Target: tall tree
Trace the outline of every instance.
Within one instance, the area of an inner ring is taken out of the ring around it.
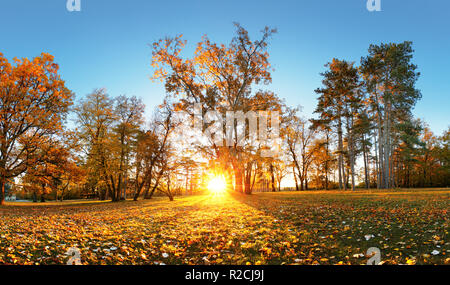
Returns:
[[[299,116],[298,114],[300,107],[294,108],[286,108],[283,115],[281,133],[286,147],[286,151],[294,167],[293,173],[295,176],[295,181],[300,183],[300,189],[303,190],[308,189],[308,171],[312,162],[312,159],[314,151],[311,147],[311,144],[317,133],[317,129],[312,127],[309,121]]]
[[[315,113],[319,114],[321,122],[326,122],[330,124],[330,128],[334,129],[337,134],[338,156],[339,188],[346,190],[347,184],[344,180],[345,172],[344,157],[345,153],[344,146],[344,128],[347,127],[347,135],[349,154],[349,162],[352,172],[352,187],[354,190],[354,172],[355,156],[353,130],[354,112],[359,102],[359,81],[358,70],[353,64],[343,60],[333,59],[331,63],[324,65],[329,69],[321,74],[324,78],[322,82],[325,87],[316,89],[315,93],[319,94],[318,103]]]
[[[73,93],[68,89],[58,73],[59,66],[54,61],[54,57],[49,54],[44,53],[32,60],[24,59],[14,59],[14,64],[9,63],[7,59],[0,52],[0,204],[4,202],[5,182],[14,178],[24,173],[38,161],[42,159],[39,156],[39,146],[51,139],[55,135],[61,132],[69,107],[72,103]]]
[[[411,187],[413,182],[411,178],[414,174],[414,169],[417,162],[417,156],[420,150],[424,145],[420,140],[420,133],[423,129],[419,120],[413,120],[410,118],[396,125],[399,132],[399,143],[394,154],[396,158],[399,165],[397,165],[397,184],[407,188]]]
[[[114,192],[110,183],[109,171],[116,171],[116,169],[111,169],[109,165],[112,157],[111,147],[112,127],[117,118],[114,110],[113,99],[107,94],[105,89],[96,89],[77,104],[74,109],[76,117],[77,131],[77,135],[82,143],[82,147],[86,160],[86,167],[89,174],[88,178],[96,192],[100,193],[100,198],[105,199],[107,195],[115,201],[117,196]]]
[[[113,130],[115,134],[116,142],[118,145],[118,152],[116,155],[118,159],[118,168],[116,181],[117,181],[115,188],[117,188],[118,199],[126,200],[126,193],[128,182],[129,171],[131,167],[130,163],[131,157],[135,152],[137,136],[144,121],[143,117],[145,106],[142,101],[134,96],[132,97],[127,97],[123,95],[115,99],[116,103],[114,111],[117,117],[117,121]]]
[[[324,178],[324,187],[327,191],[330,185],[330,181],[329,176],[333,169],[334,169],[335,159],[334,155],[331,152],[331,125],[329,121],[318,119],[311,119],[311,128],[316,130],[318,134],[322,134],[321,138],[318,138],[313,142],[314,146],[313,162],[318,170],[322,171]]]
[[[359,146],[356,151],[356,153],[362,153],[363,155],[364,177],[364,181],[366,189],[370,189],[370,172],[371,150],[373,146],[371,139],[371,136],[373,132],[374,125],[371,121],[369,115],[365,112],[367,109],[361,105],[359,111],[356,115],[354,126],[355,139]]]
[[[170,169],[175,170],[175,168],[169,168],[168,162],[171,158],[171,154],[173,154],[172,147],[171,136],[180,123],[174,116],[174,111],[173,107],[169,102],[164,102],[155,113],[150,125],[150,129],[142,133],[138,138],[137,154],[136,155],[136,172],[134,200],[138,199],[144,189],[144,199],[151,199],[156,190],[160,188],[162,179],[165,178],[170,178]],[[170,191],[170,184],[168,184],[168,188]]]
[[[182,95],[179,107],[193,116],[194,103],[202,104],[203,110],[218,110],[223,116],[228,111],[234,112],[239,111],[272,110],[276,108],[278,99],[272,92],[251,92],[254,86],[262,83],[267,84],[271,82],[271,76],[267,50],[268,41],[276,30],[265,28],[262,32],[261,40],[251,41],[247,31],[236,23],[236,35],[228,46],[213,43],[205,36],[202,42],[198,43],[195,55],[192,59],[183,59],[180,54],[186,43],[180,36],[161,40],[153,44],[153,57],[152,66],[156,69],[153,78],[165,81],[166,91],[175,96]],[[235,191],[244,192],[244,183],[247,164],[244,160],[248,156],[237,135],[237,127],[234,127],[234,136],[232,146],[226,148],[213,143],[209,146],[214,150],[213,154],[215,159],[226,161],[233,168],[235,184]],[[250,186],[245,191],[250,194]]]
[[[396,122],[402,121],[403,118],[409,115],[416,102],[421,98],[421,92],[415,88],[415,84],[420,74],[417,70],[417,66],[412,63],[413,51],[411,42],[405,42],[397,44],[395,43],[376,45],[371,45],[369,49],[369,56],[361,58],[361,69],[366,89],[369,95],[371,111],[376,122],[377,126],[376,140],[377,144],[377,166],[379,178],[379,188],[392,188],[393,174],[394,176],[392,155],[395,148],[394,136],[396,131]]]

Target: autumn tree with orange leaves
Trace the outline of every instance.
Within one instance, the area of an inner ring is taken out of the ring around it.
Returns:
[[[245,113],[249,111],[279,111],[281,104],[279,98],[271,92],[265,91],[252,92],[256,85],[271,83],[271,67],[267,50],[268,42],[271,37],[276,31],[267,27],[262,31],[262,37],[258,40],[251,40],[247,31],[236,23],[236,34],[229,45],[212,43],[206,35],[198,44],[194,56],[188,59],[182,58],[181,53],[186,44],[181,35],[173,38],[168,37],[153,43],[153,56],[152,65],[155,70],[153,79],[165,82],[166,92],[179,99],[178,108],[193,115],[194,104],[201,104],[203,110],[214,110],[224,115],[227,111],[241,111]],[[248,143],[243,146],[239,145],[235,126],[234,129],[233,146],[227,147],[219,146],[213,141],[209,147],[208,154],[212,148],[212,159],[219,161],[228,166],[227,172],[234,173],[235,191],[251,194],[252,188],[251,177],[245,174],[251,173],[255,165],[255,155],[260,151]],[[209,126],[203,125],[204,130]]]
[[[39,194],[43,203],[45,200],[45,195],[55,193],[55,200],[59,200],[63,201],[65,194],[71,185],[79,186],[84,182],[85,176],[85,172],[81,165],[82,161],[79,155],[79,145],[74,133],[65,131],[62,137],[47,142],[39,147],[39,151],[40,161],[27,171],[22,180],[22,184],[25,191],[33,195],[33,202],[37,202],[37,197]]]
[[[4,202],[5,183],[24,173],[44,158],[40,154],[39,147],[49,141],[62,130],[69,107],[72,103],[73,93],[68,89],[58,73],[59,66],[54,61],[54,56],[44,53],[31,60],[26,58],[22,59],[15,58],[11,64],[0,52],[0,190],[0,205]]]

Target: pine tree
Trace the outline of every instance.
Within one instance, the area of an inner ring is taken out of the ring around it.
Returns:
[[[395,131],[396,129],[396,122],[401,121],[404,117],[409,115],[416,102],[420,99],[421,93],[415,88],[415,84],[420,74],[416,71],[417,66],[411,63],[413,55],[412,42],[404,42],[399,44],[394,43],[377,45],[371,45],[369,49],[369,56],[361,58],[361,70],[364,80],[364,84],[370,99],[370,110],[373,114],[377,125],[376,141],[377,149],[377,170],[379,188],[389,188],[393,186],[393,164],[392,155],[396,145]]]

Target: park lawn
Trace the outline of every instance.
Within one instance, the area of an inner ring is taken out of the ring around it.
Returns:
[[[318,191],[267,193],[260,193],[249,196],[235,194],[218,196],[201,196],[177,197],[173,203],[163,198],[137,202],[129,201],[116,203],[76,201],[72,202],[35,204],[29,203],[8,203],[0,208],[0,264],[65,264],[68,259],[66,252],[73,246],[81,251],[82,264],[365,264],[369,258],[365,254],[370,247],[379,247],[383,264],[450,264],[450,189],[415,189],[411,190],[341,192],[337,191]]]

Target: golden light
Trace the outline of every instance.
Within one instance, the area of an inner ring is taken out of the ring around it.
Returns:
[[[218,175],[211,177],[208,183],[207,187],[210,192],[214,194],[220,194],[225,192],[227,187],[227,183],[225,177],[222,175]]]

